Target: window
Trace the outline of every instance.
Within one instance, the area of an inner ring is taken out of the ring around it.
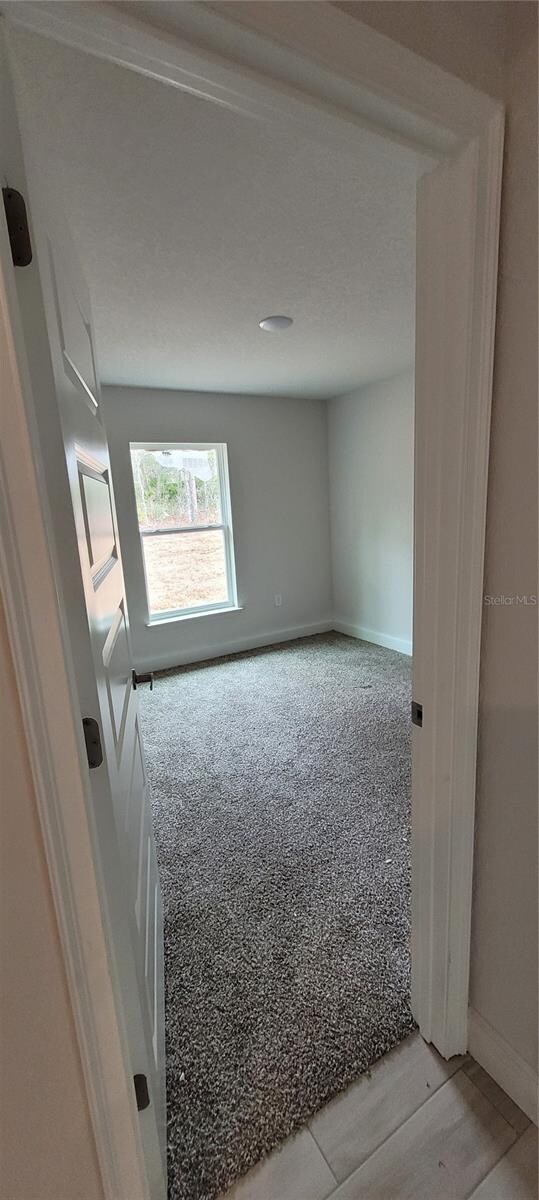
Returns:
[[[226,444],[137,444],[130,446],[139,526],[142,546],[150,620],[154,621],[174,616],[216,611],[237,606]]]

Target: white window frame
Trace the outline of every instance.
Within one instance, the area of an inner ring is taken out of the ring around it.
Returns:
[[[232,515],[230,493],[227,444],[215,442],[173,442],[167,441],[145,442],[130,442],[130,455],[133,450],[159,451],[174,450],[214,450],[216,454],[219,483],[221,521],[207,524],[170,526],[165,529],[142,531],[139,523],[139,533],[145,584],[148,624],[152,625],[175,619],[182,620],[190,617],[213,614],[238,608]],[[217,529],[223,532],[228,600],[208,604],[165,610],[155,613],[150,610],[148,581],[143,541],[145,537],[177,535],[203,532]]]

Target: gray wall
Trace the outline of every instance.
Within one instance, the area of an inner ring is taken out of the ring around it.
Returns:
[[[485,569],[485,593],[511,595],[537,592],[537,8],[534,3],[483,3],[478,0],[384,0],[356,0],[338,6],[505,103],[507,115],[501,223],[500,258]],[[537,608],[502,606],[485,610],[482,647],[479,723],[479,749],[471,990],[472,1006],[533,1069],[537,1069],[538,996],[537,765]]]
[[[336,398],[329,403],[330,508],[334,611],[335,626],[340,630],[410,654],[412,645],[413,550],[413,475],[414,383],[413,372],[367,386],[348,396]]]
[[[537,758],[537,607],[489,604],[485,609],[481,665],[476,864],[471,993],[472,1004],[536,1070],[538,1050],[538,1015]],[[517,54],[510,78],[504,190],[502,200],[502,228],[484,593],[489,596],[537,594],[537,282],[537,31],[522,52]]]
[[[135,665],[140,668],[173,665],[256,644],[312,633],[331,626],[331,573],[330,568],[326,404],[322,401],[105,387],[103,397],[128,596]],[[243,610],[148,626],[143,568],[129,456],[129,441],[214,441],[227,442],[239,602]],[[282,607],[275,607],[274,594],[282,594]]]

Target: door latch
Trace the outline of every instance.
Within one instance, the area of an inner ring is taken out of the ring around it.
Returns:
[[[137,1106],[138,1111],[144,1111],[150,1104],[150,1099],[147,1078],[145,1074],[135,1074],[133,1077]]]
[[[150,683],[150,690],[153,690],[154,675],[153,672],[143,673],[137,673],[133,668],[132,673],[132,681],[133,687],[136,691],[137,686],[142,683]]]
[[[103,761],[103,753],[99,726],[97,721],[93,718],[86,717],[82,719],[88,764],[91,770],[100,766]]]
[[[32,250],[25,201],[21,193],[11,187],[7,186],[2,188],[3,199],[13,264],[21,267],[29,265],[32,260]]]
[[[412,701],[411,706],[411,715],[412,723],[421,728],[423,724],[423,705],[417,702]]]

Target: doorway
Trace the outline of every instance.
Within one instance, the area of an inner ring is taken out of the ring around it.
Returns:
[[[446,187],[445,192],[446,190],[446,196],[447,194],[447,186]],[[445,182],[446,182],[447,185],[447,183],[447,178]],[[436,1014],[435,1015],[436,1017]]]

